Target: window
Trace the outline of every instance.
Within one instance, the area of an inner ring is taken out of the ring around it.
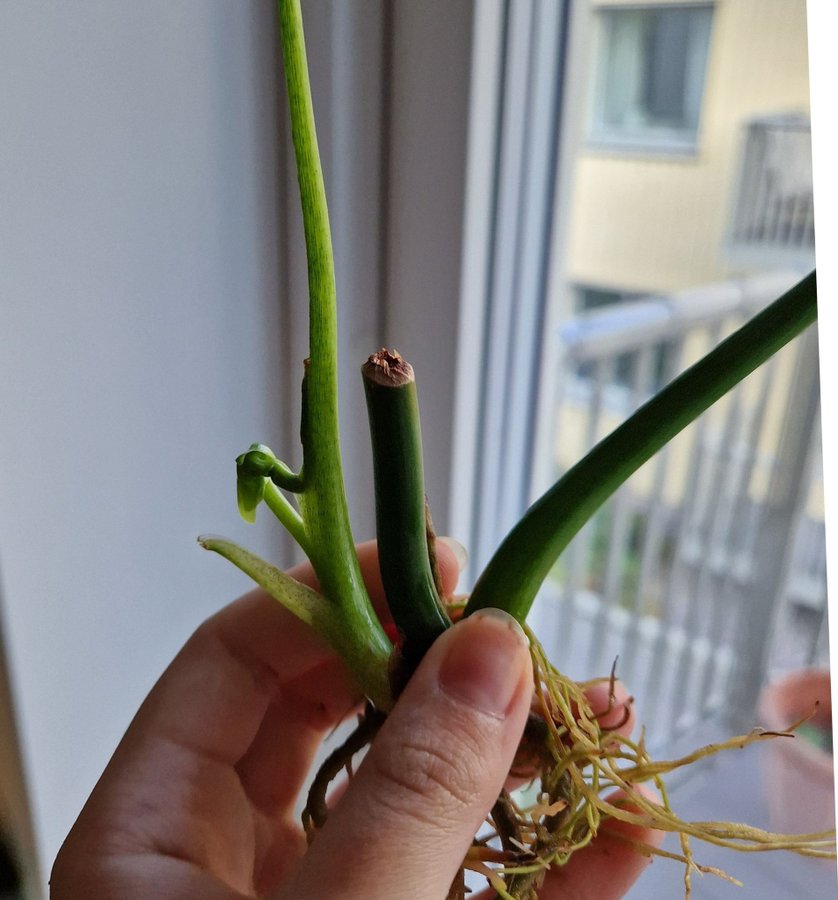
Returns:
[[[599,13],[600,38],[597,64],[595,97],[591,138],[600,142],[688,150],[695,147],[704,85],[712,14],[712,7],[708,5],[690,6],[658,6],[602,9]]]

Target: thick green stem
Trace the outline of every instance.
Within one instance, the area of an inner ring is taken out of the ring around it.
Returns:
[[[557,558],[593,513],[621,484],[681,430],[817,318],[816,276],[814,271],[793,288],[761,312],[651,399],[567,472],[547,493],[537,500],[502,543],[477,581],[464,614],[486,607],[501,607],[523,623],[540,587]]]
[[[299,0],[279,0],[282,49],[300,191],[307,256],[310,303],[310,355],[306,365],[302,427],[304,488],[299,500],[309,542],[309,555],[325,596],[334,604],[353,639],[346,660],[365,692],[378,706],[390,703],[386,672],[391,645],[376,616],[366,592],[355,553],[345,497],[340,454],[337,399],[337,323],[334,266],[324,185],[318,152]]]
[[[370,357],[362,368],[372,445],[376,506],[376,525],[380,571],[390,611],[403,638],[402,658],[408,673],[413,671],[435,639],[451,624],[439,598],[429,556],[421,436],[415,380],[412,367],[395,352],[382,350]]]

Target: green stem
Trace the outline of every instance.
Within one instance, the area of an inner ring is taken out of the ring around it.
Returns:
[[[269,475],[272,482],[277,486],[292,493],[301,493],[304,488],[303,480],[301,475],[294,472],[280,460],[276,460],[273,468]]]
[[[310,546],[303,519],[276,485],[268,481],[264,486],[263,500],[307,556],[310,556]]]
[[[334,269],[327,205],[317,143],[299,0],[279,0],[282,48],[301,201],[308,264],[310,337],[310,356],[305,368],[302,434],[304,457],[304,488],[299,500],[309,542],[309,555],[325,595],[337,608],[352,639],[346,660],[368,697],[378,706],[390,704],[386,667],[392,647],[376,616],[366,592],[354,548],[344,490],[339,443],[337,396],[337,323]]]
[[[390,611],[403,639],[402,658],[408,674],[413,671],[435,639],[451,624],[438,595],[429,555],[421,434],[415,379],[412,367],[395,352],[382,350],[370,357],[362,368],[370,429],[373,456],[379,565]]]
[[[545,495],[535,502],[502,543],[477,581],[464,614],[486,607],[501,607],[523,623],[540,587],[559,555],[594,512],[618,487],[681,430],[817,318],[816,276],[814,271],[653,397],[566,473]]]

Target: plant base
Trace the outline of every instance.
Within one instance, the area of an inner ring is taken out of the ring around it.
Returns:
[[[604,821],[613,819],[680,835],[681,853],[671,853],[637,842],[637,852],[678,860],[685,868],[685,897],[690,898],[692,873],[710,873],[734,882],[725,872],[696,863],[690,842],[695,839],[740,851],[789,850],[803,855],[828,858],[835,857],[835,831],[796,835],[772,833],[743,824],[722,822],[691,823],[679,818],[670,806],[662,776],[726,749],[739,749],[764,740],[792,741],[799,722],[786,732],[757,729],[719,744],[705,746],[681,759],[655,763],[646,753],[642,736],[637,742],[619,732],[619,724],[605,730],[598,723],[607,716],[613,720],[615,675],[595,681],[610,683],[611,706],[598,715],[591,710],[584,691],[596,682],[576,683],[553,668],[533,634],[528,630],[536,685],[531,712],[510,776],[526,785],[516,796],[503,791],[490,812],[487,832],[476,837],[449,894],[449,900],[464,897],[463,872],[467,869],[483,874],[502,900],[534,900],[550,866],[563,866],[575,852],[591,843]],[[371,742],[385,718],[369,706],[352,735],[325,761],[312,786],[303,820],[310,841],[329,815],[325,799],[329,783],[344,769],[351,775],[353,757]],[[653,800],[635,787],[645,783],[654,787],[661,800]],[[610,798],[618,790],[622,800]]]

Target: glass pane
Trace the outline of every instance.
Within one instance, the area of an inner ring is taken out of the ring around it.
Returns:
[[[805,0],[694,5],[618,6],[596,3],[572,27],[554,227],[564,239],[551,250],[546,342],[539,390],[544,411],[534,450],[535,498],[647,398],[815,266]],[[537,625],[563,670],[581,679],[607,673],[612,662],[637,698],[638,718],[647,725],[647,742],[665,755],[730,733],[731,723],[748,730],[766,714],[766,683],[812,665],[828,673],[823,497],[819,441],[816,346],[811,335],[783,351],[652,459],[600,511],[560,558],[536,606]],[[769,750],[720,765],[718,782],[688,812],[694,818],[756,819],[765,828],[792,824],[752,774],[773,771]],[[784,897],[775,860],[761,861],[768,878],[741,862],[703,853],[706,862],[740,873],[755,896]],[[835,879],[794,862],[798,896],[814,897]],[[640,883],[636,896],[676,896],[679,873],[659,866],[660,884]],[[826,801],[809,815],[829,815],[831,784],[824,786]],[[810,820],[813,827],[830,827],[830,821]]]

